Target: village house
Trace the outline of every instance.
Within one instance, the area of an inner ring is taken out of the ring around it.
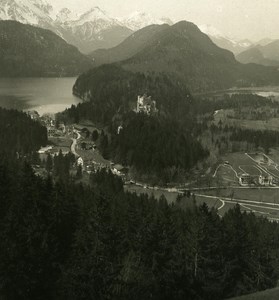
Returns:
[[[273,186],[274,184],[274,179],[271,175],[265,176],[260,175],[259,178],[259,184],[263,186]]]
[[[253,178],[248,174],[242,174],[239,178],[239,184],[242,186],[248,186],[252,184],[253,182]]]
[[[81,158],[83,157],[79,157],[76,162],[76,165],[79,166],[83,167],[84,163],[83,159]]]

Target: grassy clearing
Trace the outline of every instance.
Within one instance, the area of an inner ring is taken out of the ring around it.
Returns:
[[[218,199],[203,198],[203,197],[196,196],[195,198],[196,202],[196,203],[198,206],[204,204],[202,203],[208,204],[206,205],[210,208],[214,208],[219,209],[222,205],[222,201],[221,201]]]
[[[229,210],[234,208],[235,206],[235,204],[227,203],[226,202],[225,206],[218,211],[219,215],[224,216],[226,212],[230,211]]]
[[[278,300],[279,298],[279,288],[276,288],[272,289],[264,291],[249,295],[233,298],[229,299],[232,300]]]
[[[90,163],[94,162],[94,164],[101,165],[109,167],[111,162],[103,158],[101,154],[100,154],[98,150],[84,150],[78,149],[76,152],[82,157],[85,163],[87,162]]]
[[[84,121],[82,122],[74,125],[75,128],[80,131],[84,128],[87,128],[91,134],[94,130],[100,131],[105,128],[101,126],[97,126],[90,121]]]
[[[231,188],[216,190],[218,191],[210,191],[200,192],[198,193],[202,194],[227,198],[231,198],[233,194],[233,199],[248,200],[261,202],[278,203],[279,203],[279,189],[265,188],[244,188],[246,189],[241,188],[237,188],[231,187]]]
[[[204,202],[210,209],[213,208],[218,209],[218,213],[220,216],[224,216],[226,212],[236,206],[234,205],[236,204],[229,203],[225,203],[224,207],[223,204],[219,199],[213,199],[196,196],[196,204],[198,205],[202,205]]]
[[[235,173],[231,168],[223,166],[221,166],[218,170],[217,174],[218,178],[220,178],[224,184],[238,184],[238,180]]]
[[[146,194],[150,196],[154,196],[156,199],[160,199],[161,196],[164,195],[168,202],[169,203],[173,203],[175,202],[178,195],[178,193],[173,192],[169,192],[165,190],[159,190],[161,189],[156,190],[144,188],[140,186],[132,185],[125,185],[124,187],[126,191],[128,191],[132,193],[135,193],[139,195],[142,194]]]
[[[272,203],[272,205],[260,204],[253,204],[239,203],[242,212],[248,212],[248,213],[252,212],[256,215],[260,217],[266,217],[272,219],[278,219],[279,221],[279,213],[278,206],[274,207]],[[222,216],[230,209],[234,207],[237,204],[234,202],[235,203],[225,202],[223,206],[221,200],[217,199],[203,198],[205,197],[200,196],[196,196],[198,206],[199,204],[206,203],[210,209],[211,208],[213,207],[219,209],[219,214]],[[232,201],[238,200],[235,198]]]
[[[269,157],[274,161],[274,162],[279,163],[279,148],[272,148],[269,153],[268,156]]]
[[[256,214],[258,216],[265,216],[271,218],[279,218],[279,211],[274,209],[273,207],[269,207],[258,205],[259,206],[254,206],[247,204],[243,204],[242,207],[242,209],[246,210],[248,212],[252,212]],[[262,207],[257,207],[260,206]],[[277,206],[276,208],[278,208]]]
[[[53,151],[59,151],[61,148],[62,152],[70,152],[71,148],[72,140],[70,136],[66,136],[64,137],[50,137],[49,140],[52,145],[53,143]]]
[[[54,146],[61,147],[70,147],[72,143],[71,137],[70,136],[66,136],[64,137],[50,137],[49,140]]]
[[[258,176],[262,174],[262,173],[256,166],[252,165],[241,165],[240,164],[239,169],[242,168],[240,169],[244,171],[244,172],[249,174],[253,176]]]
[[[279,131],[279,119],[277,118],[272,118],[268,120],[250,120],[240,119],[242,120],[236,119],[232,119],[231,121],[238,124],[238,127],[255,130],[270,130]]]
[[[236,171],[241,173],[241,171],[238,167],[242,165],[243,166],[254,165],[253,161],[246,155],[242,152],[237,152],[235,153],[229,153],[223,156],[222,155],[222,160],[226,161],[230,161],[229,162],[231,165]]]
[[[234,110],[230,109],[226,109],[228,110],[220,110],[216,115],[215,113],[214,121],[215,125],[218,125],[220,121],[221,121],[223,125],[227,125],[231,127],[256,130],[270,130],[279,131],[279,119],[277,118],[271,118],[267,120],[256,120],[238,119],[233,117],[234,115]]]

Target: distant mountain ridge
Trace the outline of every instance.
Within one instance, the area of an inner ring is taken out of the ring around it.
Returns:
[[[87,54],[98,49],[107,49],[112,48],[118,45],[134,32],[150,25],[160,25],[164,24],[173,25],[173,21],[167,17],[155,17],[149,12],[136,11],[124,17],[113,17],[99,7],[93,7],[81,14],[76,13],[67,8],[62,8],[59,12],[55,12],[54,8],[49,4],[48,0],[1,0],[0,11],[0,20],[15,20],[25,24],[29,24],[41,27],[52,31],[69,43],[77,47],[82,52]],[[199,25],[200,30],[207,34],[216,45],[232,52],[236,55],[253,46],[255,44],[248,40],[239,40],[228,37],[210,25]],[[262,39],[258,44],[266,45],[272,39]]]
[[[49,3],[44,0],[1,0],[0,11],[0,20],[13,20],[18,21],[22,23],[36,25],[44,26],[48,26],[53,22],[51,15],[53,12],[53,8]]]
[[[165,24],[163,25],[151,25],[139,30],[131,35],[116,47],[108,49],[99,49],[94,51],[89,55],[93,61],[94,67],[104,64],[112,63],[122,61],[130,58],[145,48],[148,44],[152,42],[152,38],[153,38],[155,34],[167,28],[169,25]]]
[[[46,29],[50,29],[69,43],[78,47],[81,52],[85,53],[89,53],[96,49],[105,48],[110,48],[116,46],[137,30],[154,23],[159,24],[167,23],[172,24],[171,20],[165,18],[157,19],[147,13],[137,12],[125,18],[114,18],[98,7],[94,7],[80,15],[73,12],[66,8],[61,9],[56,15],[52,6],[45,0],[1,0],[0,13],[0,20],[13,20],[18,21],[24,24],[31,24]]]
[[[20,23],[16,21],[0,21],[0,77],[49,77],[76,76],[85,71],[92,66],[91,60],[87,57],[79,52],[77,48],[68,44],[62,39],[50,30],[43,29],[30,25]]]
[[[235,55],[245,50],[254,45],[254,43],[247,39],[248,40],[238,40],[230,38],[226,36],[218,30],[212,26],[205,24],[204,25],[200,25],[198,26],[201,31],[209,36],[212,41],[219,47],[225,49],[226,49],[234,53]]]
[[[201,32],[195,24],[185,21],[181,21],[171,26],[167,25],[160,25],[144,28],[128,38],[118,46],[109,50],[101,50],[93,52],[90,56],[95,60],[94,65],[106,64],[114,62],[116,66],[129,72],[149,74],[165,74],[188,88],[193,92],[197,92],[230,88],[236,86],[248,86],[270,84],[275,84],[279,83],[279,71],[275,68],[270,68],[252,64],[248,65],[243,65],[237,61],[232,53],[215,45],[207,35]],[[88,73],[81,77],[84,81],[87,76],[94,81],[94,77],[90,78],[91,70]],[[119,55],[123,50],[126,54]],[[90,89],[90,83],[87,88]]]
[[[272,41],[268,40],[264,40],[260,46],[260,44],[250,48],[236,56],[237,60],[240,62],[245,64],[250,63],[254,63],[263,65],[268,66],[275,66],[279,67],[279,40],[274,40]]]
[[[149,13],[139,12],[141,11],[137,11],[126,17],[119,18],[119,21],[125,26],[130,29],[134,31],[137,31],[145,27],[152,25],[160,25],[164,24],[173,25],[173,21],[170,19],[166,17],[156,18]]]
[[[127,37],[134,32],[120,23],[117,19],[109,17],[106,13],[98,7],[94,7],[77,18],[72,21],[69,16],[73,16],[71,12],[65,9],[61,11],[55,22],[55,26],[60,32],[62,37],[70,43],[77,46],[84,53],[88,53],[95,49],[102,48],[110,48],[120,43]]]

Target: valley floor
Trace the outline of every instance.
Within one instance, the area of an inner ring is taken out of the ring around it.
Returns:
[[[248,295],[246,295],[239,297],[233,298],[230,300],[275,300],[279,299],[279,288],[275,288],[273,289],[272,289],[256,293]]]

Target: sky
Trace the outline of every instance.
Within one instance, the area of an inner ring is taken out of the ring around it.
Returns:
[[[67,7],[77,12],[82,12],[95,6],[98,6],[109,14],[115,17],[121,17],[129,14],[137,10],[141,11],[148,12],[157,17],[165,16],[170,18],[174,21],[184,20],[191,21],[198,25],[207,24],[213,26],[225,35],[240,39],[248,38],[254,41],[264,38],[279,38],[279,0],[49,0],[56,9]]]

